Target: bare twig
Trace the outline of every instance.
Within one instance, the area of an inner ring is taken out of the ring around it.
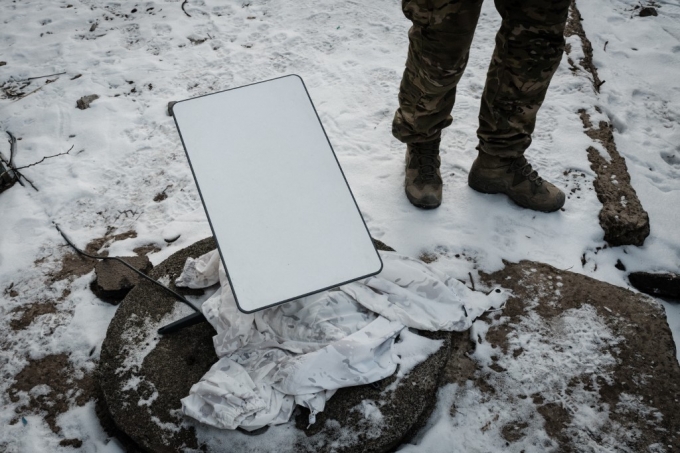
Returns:
[[[26,177],[21,173],[16,172],[17,176],[18,176],[17,181],[21,182],[19,178],[22,178],[26,180],[31,186],[34,190],[39,191],[39,189],[35,186],[31,180]],[[22,185],[23,187],[23,184]]]
[[[606,48],[608,44],[608,41],[606,41],[604,45],[604,49],[603,49],[606,53]]]
[[[473,278],[471,272],[467,273],[469,274],[470,280],[472,286],[472,290],[475,291],[475,286]]]
[[[182,11],[189,17],[191,17],[191,15],[185,10],[185,6],[188,2],[188,0],[184,0],[181,6]]]
[[[68,151],[53,155],[43,157],[40,161],[24,166],[16,168],[14,168],[15,171],[18,170],[31,167],[37,165],[41,163],[47,159],[69,154],[70,152],[74,147],[74,145],[72,145],[72,146]]]
[[[19,97],[12,102],[17,102],[22,99],[32,94],[33,94],[43,88],[44,85],[42,85],[40,86],[34,90],[26,94]]]
[[[26,80],[32,80],[49,77],[53,76],[57,76],[62,75],[67,73],[65,72],[60,72],[62,73],[58,73],[41,76],[33,77],[25,79]]]

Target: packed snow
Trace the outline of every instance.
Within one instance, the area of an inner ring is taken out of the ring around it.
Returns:
[[[680,6],[672,1],[656,0],[658,16],[638,17],[633,0],[578,1],[603,84],[597,96],[585,71],[571,71],[564,56],[539,115],[533,144],[527,155],[543,175],[569,194],[564,211],[542,215],[517,207],[502,196],[478,194],[467,187],[467,172],[475,156],[477,112],[499,19],[491,1],[485,2],[466,73],[459,85],[453,125],[444,132],[442,146],[443,205],[435,211],[421,211],[410,205],[403,193],[403,145],[391,137],[390,129],[407,48],[408,23],[397,0],[377,0],[359,4],[335,0],[286,2],[191,0],[97,2],[93,0],[36,0],[1,4],[0,62],[0,133],[10,132],[19,138],[15,164],[22,167],[65,152],[22,171],[37,187],[17,185],[0,194],[0,361],[3,379],[0,385],[0,450],[11,452],[73,451],[59,441],[80,438],[83,452],[121,452],[121,444],[106,435],[97,421],[93,401],[72,408],[58,417],[59,435],[40,416],[14,413],[21,402],[10,401],[7,395],[16,375],[32,360],[67,352],[74,375],[94,370],[105,334],[116,307],[98,300],[88,287],[95,274],[55,280],[68,248],[53,226],[56,221],[80,247],[107,234],[135,230],[137,235],[109,245],[110,255],[133,255],[135,247],[154,246],[150,259],[154,264],[211,233],[172,118],[166,115],[166,103],[289,74],[302,76],[372,235],[407,257],[437,257],[431,266],[462,281],[479,281],[479,273],[501,269],[504,260],[532,259],[628,288],[626,274],[613,266],[619,259],[628,270],[677,271],[680,267],[680,85]],[[591,187],[594,176],[585,151],[589,146],[607,152],[584,134],[578,109],[586,109],[594,119],[613,121],[618,151],[626,158],[633,185],[650,216],[651,232],[643,247],[604,247],[598,216],[601,205]],[[492,404],[484,401],[478,388],[453,384],[441,389],[433,418],[404,451],[474,451],[503,451],[497,420],[523,408],[511,395]],[[563,314],[565,338],[545,340],[570,342],[581,354],[602,352],[602,344],[616,341],[593,312]],[[286,444],[296,433],[286,424],[257,437],[216,436],[214,429],[201,431],[202,441],[264,451]],[[540,348],[508,369],[539,385],[545,375],[561,386],[558,377],[530,366],[541,359]],[[57,310],[35,318],[26,328],[15,330],[9,326],[28,305],[53,302]],[[525,451],[547,451],[551,445],[545,430],[536,425]],[[677,344],[680,340],[680,305],[664,303]],[[577,405],[585,426],[596,418],[587,414],[588,395],[584,393],[567,402]],[[76,109],[76,100],[95,93],[99,96],[87,110]],[[574,36],[567,39],[575,62],[582,53],[580,40]],[[584,335],[569,335],[573,323],[590,328]],[[485,327],[479,322],[472,329],[481,345]],[[378,423],[378,412],[364,406],[367,419]],[[0,152],[8,158],[10,147],[3,137]],[[482,346],[475,359],[484,362]]]

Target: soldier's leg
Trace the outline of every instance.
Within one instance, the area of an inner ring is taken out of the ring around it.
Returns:
[[[570,0],[495,0],[496,7],[503,19],[501,27],[496,37],[496,45],[488,73],[480,109],[478,134],[481,149],[490,155],[519,157],[530,145],[538,111],[544,99],[552,77],[560,63],[564,49],[564,32]]]
[[[469,184],[473,189],[487,193],[504,193],[521,206],[531,209],[549,212],[561,209],[565,200],[564,193],[551,183],[542,180],[523,156],[524,152],[530,145],[538,111],[544,99],[552,77],[561,61],[564,48],[564,31],[570,0],[495,0],[497,8],[503,19],[501,28],[496,37],[496,46],[488,73],[479,115],[479,154],[469,173]]]
[[[403,13],[414,23],[409,32],[409,44],[408,55],[399,93],[399,107],[395,115],[392,128],[393,135],[399,140],[405,143],[427,142],[439,139],[441,130],[451,124],[452,120],[450,115],[455,99],[456,86],[460,79],[467,63],[470,47],[482,4],[482,0],[402,0]]]
[[[462,75],[468,59],[469,49],[479,16],[482,0],[402,0],[403,13],[414,23],[409,32],[409,47],[406,65],[399,92],[399,107],[395,114],[392,131],[396,138],[407,144],[405,180],[405,191],[410,203],[422,208],[435,208],[440,205],[442,197],[442,182],[439,170],[440,162],[438,154],[441,130],[451,124],[452,119],[450,114],[455,100],[456,86]]]

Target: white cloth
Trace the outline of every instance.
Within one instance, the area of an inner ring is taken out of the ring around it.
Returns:
[[[395,340],[406,326],[426,330],[466,330],[477,316],[493,303],[456,280],[419,261],[390,252],[381,252],[384,268],[379,275],[251,314],[243,314],[237,307],[216,249],[197,259],[188,259],[183,272],[176,282],[177,286],[205,287],[220,283],[220,288],[202,306],[203,313],[218,333],[212,338],[219,359],[182,401],[184,413],[203,423],[226,429],[242,428],[251,430],[288,421],[296,404],[310,408],[310,423],[314,423],[315,415],[323,410],[326,401],[339,388],[370,383],[386,378],[395,372],[401,360],[393,348]],[[402,342],[409,341],[416,335],[402,335]],[[464,306],[463,299],[473,301],[470,307]]]

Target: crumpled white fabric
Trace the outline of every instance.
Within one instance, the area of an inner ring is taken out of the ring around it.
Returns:
[[[202,306],[203,313],[217,332],[212,341],[219,359],[182,400],[184,414],[217,428],[252,430],[289,421],[296,404],[310,409],[310,423],[314,423],[315,415],[323,410],[326,402],[338,388],[375,382],[394,374],[400,361],[392,346],[405,326],[425,330],[463,331],[492,303],[479,293],[473,292],[460,282],[419,261],[390,252],[381,252],[384,268],[379,275],[250,314],[241,313],[236,305],[218,253],[214,250],[196,259],[189,258],[175,285],[196,288],[207,287],[220,282],[220,288]],[[407,342],[413,335],[401,339]]]

